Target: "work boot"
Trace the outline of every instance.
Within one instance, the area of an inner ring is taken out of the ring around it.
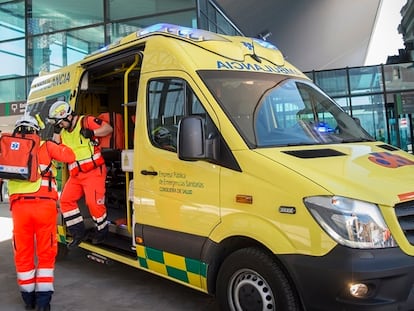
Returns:
[[[82,222],[69,227],[68,226],[68,230],[72,236],[72,240],[71,242],[67,244],[67,248],[71,250],[71,249],[75,249],[80,243],[86,240],[87,236],[87,232],[86,232],[84,223]]]
[[[36,303],[37,307],[36,311],[50,311],[50,303],[53,293],[53,291],[37,291],[36,294]]]
[[[36,305],[36,299],[35,292],[21,292],[21,295],[25,304],[25,310],[34,310]]]
[[[78,247],[78,245],[82,242],[83,242],[84,237],[83,239],[83,237],[73,237],[72,241],[71,242],[67,244],[67,248],[70,250],[72,250]]]
[[[106,239],[108,235],[108,226],[105,226],[104,228],[98,231],[98,230],[95,232],[92,238],[92,244],[96,245],[99,244],[103,243]]]
[[[74,235],[72,241],[66,245],[69,250],[72,250],[78,247],[78,245],[87,239],[88,236],[85,231],[82,235]]]

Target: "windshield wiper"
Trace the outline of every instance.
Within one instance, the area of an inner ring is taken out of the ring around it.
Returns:
[[[364,142],[372,142],[376,141],[375,139],[363,138],[355,138],[351,139],[345,139],[341,142],[343,143],[347,143]]]

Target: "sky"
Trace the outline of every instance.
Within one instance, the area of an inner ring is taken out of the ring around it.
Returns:
[[[375,26],[374,31],[369,47],[366,59],[364,65],[377,65],[382,63],[385,64],[388,56],[398,55],[398,50],[404,48],[402,35],[398,33],[398,27],[401,22],[402,17],[400,11],[403,6],[407,3],[407,0],[382,0],[382,3],[378,19]]]

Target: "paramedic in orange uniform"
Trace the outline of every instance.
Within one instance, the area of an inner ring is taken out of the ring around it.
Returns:
[[[85,200],[95,225],[94,232],[92,239],[92,244],[98,244],[104,241],[108,233],[107,218],[105,203],[105,181],[107,172],[104,159],[101,152],[97,138],[106,136],[112,133],[112,126],[98,118],[91,116],[80,116],[74,113],[69,104],[63,101],[58,101],[49,108],[49,118],[55,125],[54,141],[61,142],[72,148],[76,156],[76,161],[68,165],[69,173],[69,177],[64,187],[60,200],[60,208],[66,223],[68,230],[72,236],[73,240],[68,245],[69,249],[78,246],[87,236],[83,217],[78,206],[78,200],[85,195]]]
[[[57,205],[58,193],[55,179],[56,169],[51,160],[70,163],[74,161],[76,155],[70,148],[52,141],[42,141],[38,153],[39,167],[42,175],[37,181],[33,182],[22,180],[9,180],[8,190],[13,223],[13,246],[18,285],[27,311],[37,308],[38,311],[50,310],[50,303],[54,289],[53,284],[55,259],[57,252]],[[40,129],[35,118],[27,115],[17,121],[15,130],[19,133],[38,134]]]

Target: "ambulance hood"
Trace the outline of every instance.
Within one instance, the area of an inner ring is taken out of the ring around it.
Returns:
[[[414,156],[381,142],[361,143],[305,147],[256,149],[258,153],[289,168],[299,174],[318,184],[325,189],[335,195],[360,199],[370,202],[392,206],[401,201],[414,199]]]

